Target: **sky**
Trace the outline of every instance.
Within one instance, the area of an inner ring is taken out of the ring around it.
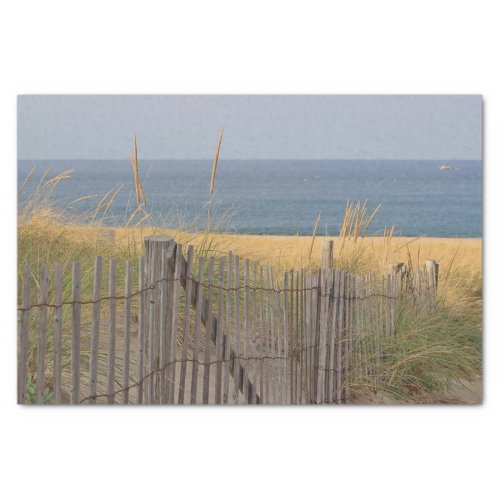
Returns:
[[[483,102],[481,96],[422,96],[260,95],[134,95],[59,95],[23,95],[18,97],[18,159],[119,159],[128,158],[136,131],[140,158],[149,159],[206,159],[213,158],[220,129],[224,125],[224,135],[220,159],[387,159],[482,160],[482,114]]]

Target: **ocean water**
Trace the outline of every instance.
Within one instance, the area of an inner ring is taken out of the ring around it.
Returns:
[[[285,160],[219,160],[213,202],[219,218],[232,214],[224,228],[238,233],[300,235],[312,234],[317,215],[321,214],[318,235],[334,235],[338,233],[347,201],[368,199],[367,213],[383,203],[370,229],[369,234],[382,234],[385,226],[396,225],[396,233],[409,236],[425,235],[438,237],[482,237],[482,196],[483,170],[481,161],[450,161],[451,170],[439,170],[442,161]],[[35,172],[19,199],[20,204],[32,192],[47,167],[55,174],[71,168],[76,169],[70,179],[63,181],[53,193],[57,203],[72,212],[84,212],[96,207],[99,198],[109,190],[124,185],[109,211],[108,224],[124,224],[135,202],[132,171],[128,160],[61,160],[53,161],[19,160],[18,165],[18,180],[19,186],[34,166]],[[187,220],[193,220],[203,212],[208,200],[212,160],[144,160],[139,164],[148,203],[155,215],[156,223],[180,224]],[[94,199],[71,203],[86,195],[98,195]],[[202,226],[206,215],[198,218]]]

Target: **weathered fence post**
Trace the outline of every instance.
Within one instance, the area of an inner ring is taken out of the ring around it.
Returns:
[[[323,269],[329,269],[334,267],[334,240],[321,241],[320,267]]]
[[[160,381],[164,367],[160,367],[160,346],[164,346],[159,336],[166,331],[159,322],[166,318],[158,313],[161,300],[160,294],[162,275],[162,258],[172,262],[170,267],[174,267],[176,242],[171,238],[166,236],[150,236],[145,238],[144,243],[145,271],[147,294],[149,306],[146,310],[145,319],[144,341],[146,346],[145,353],[147,371],[144,376],[147,381],[147,392],[149,404],[156,404],[160,402]],[[166,290],[167,295],[172,293],[172,282],[167,282]]]
[[[404,270],[405,266],[406,265],[402,262],[397,262],[399,263],[395,263],[389,264],[389,272],[396,274],[401,271],[401,272]]]
[[[426,260],[425,263],[426,269],[430,276],[431,282],[436,290],[437,290],[438,284],[439,266],[436,262],[435,260]]]
[[[435,304],[436,301],[438,284],[439,266],[435,260],[425,260],[425,266],[428,276],[429,288],[430,288],[429,292],[432,300]]]

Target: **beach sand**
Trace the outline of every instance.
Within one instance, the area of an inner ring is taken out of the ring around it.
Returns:
[[[385,270],[387,265],[394,262],[409,262],[410,258],[415,267],[419,267],[428,259],[436,260],[440,265],[442,271],[451,268],[467,268],[472,274],[482,274],[482,238],[476,238],[394,237],[390,239],[381,237],[369,237],[348,240],[343,243],[338,237],[317,237],[314,242],[310,261],[309,257],[312,241],[312,236],[290,236],[231,234],[209,233],[210,245],[216,249],[216,253],[224,254],[230,251],[244,258],[249,258],[260,263],[273,264],[278,270],[297,269],[311,265],[315,266],[319,264],[321,241],[334,239],[334,256],[353,254],[353,248],[362,253],[365,258],[378,266],[380,270]],[[204,233],[177,233],[170,231],[152,229],[130,230],[122,228],[114,228],[117,245],[128,245],[132,237],[138,245],[144,237],[150,234],[167,234],[184,244],[199,245],[205,237]]]

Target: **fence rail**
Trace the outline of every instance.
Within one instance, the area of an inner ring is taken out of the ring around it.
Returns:
[[[333,242],[325,242],[322,248],[320,269],[314,273],[309,269],[291,270],[278,275],[271,266],[262,266],[231,253],[224,257],[195,257],[194,247],[189,246],[185,257],[182,246],[170,238],[150,237],[144,241],[144,255],[134,262],[119,263],[96,257],[93,268],[91,297],[82,296],[82,268],[79,262],[73,263],[70,283],[64,280],[62,266],[58,264],[53,269],[43,268],[40,276],[33,276],[29,266],[24,270],[18,314],[18,403],[123,404],[314,404],[345,403],[351,400],[351,381],[360,375],[370,377],[374,363],[363,363],[368,352],[376,365],[383,358],[380,341],[394,335],[399,309],[403,301],[417,309],[434,308],[436,299],[439,267],[434,261],[427,261],[425,269],[412,272],[402,264],[396,264],[384,275],[356,275],[334,268]]]

